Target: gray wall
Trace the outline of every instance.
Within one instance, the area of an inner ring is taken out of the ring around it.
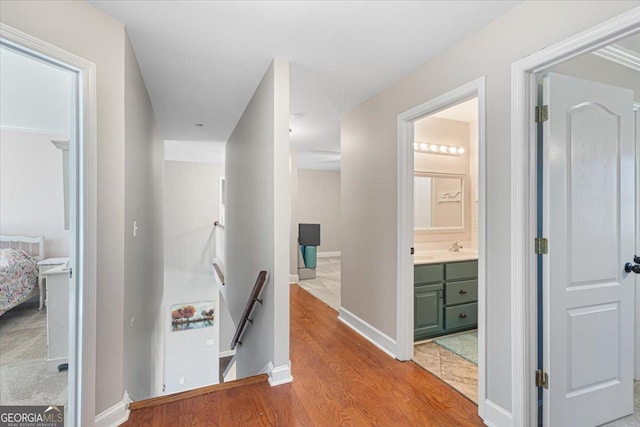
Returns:
[[[340,251],[340,171],[327,171],[298,169],[297,206],[298,223],[319,223],[321,227],[321,244],[318,248],[318,252],[327,252]],[[297,237],[298,230],[296,225],[295,232]]]
[[[487,369],[487,398],[507,411],[511,411],[511,353],[503,350],[511,348],[510,307],[510,269],[504,262],[510,255],[510,67],[513,62],[636,6],[639,2],[524,2],[479,31],[447,50],[406,77],[345,114],[341,122],[342,167],[342,306],[392,338],[396,338],[396,237],[397,115],[481,76],[486,76],[487,206],[487,315],[488,364]]]
[[[162,188],[164,147],[151,103],[134,53],[128,37],[125,37],[125,198],[124,257],[125,261],[124,290],[124,387],[133,399],[138,400],[154,396],[161,387],[158,375],[162,365],[162,351],[161,320],[158,316],[163,294],[163,255]],[[133,237],[133,220],[138,223],[137,237]]]
[[[289,110],[289,63],[276,59],[268,69],[233,132],[226,145],[226,222],[225,229],[226,241],[225,268],[226,293],[225,298],[233,321],[238,323],[259,271],[267,269],[269,276],[263,291],[264,305],[258,306],[237,354],[237,374],[239,378],[257,374],[270,362],[276,367],[288,364],[289,356],[289,281],[290,211],[289,141],[288,134]]]
[[[214,229],[213,222],[218,216],[218,180],[224,176],[224,165],[176,161],[165,161],[165,173],[164,177],[165,199],[165,287],[163,304],[164,320],[164,381],[167,394],[218,383],[219,331],[221,323],[218,288],[213,274],[212,263],[214,257],[213,238],[218,229]],[[170,310],[172,305],[202,301],[215,301],[215,316],[214,327],[172,332],[170,324]],[[206,346],[207,340],[213,340],[214,344]],[[180,384],[180,378],[184,378],[184,383]]]
[[[2,22],[91,61],[97,65],[97,149],[98,165],[97,272],[96,391],[96,414],[101,412],[122,400],[124,390],[123,377],[123,354],[124,236],[124,147],[125,143],[124,126],[124,60],[125,32],[122,24],[84,2],[54,2],[46,1],[3,1],[0,18]]]

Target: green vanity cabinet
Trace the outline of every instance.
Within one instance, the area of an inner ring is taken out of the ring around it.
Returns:
[[[428,285],[416,286],[414,290],[414,314],[415,320],[414,339],[420,339],[424,337],[441,333],[444,329],[444,308],[442,304],[443,292],[444,288],[443,284]]]
[[[452,262],[436,264],[415,265],[414,270],[414,340],[418,341],[436,336],[443,335],[477,327],[477,301],[478,295],[477,260]]]

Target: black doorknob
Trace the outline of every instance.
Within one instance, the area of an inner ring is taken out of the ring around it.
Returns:
[[[636,255],[634,257],[634,261],[636,264],[640,264],[640,256]]]
[[[640,264],[635,264],[635,265],[631,263],[626,263],[624,268],[625,272],[630,273],[632,272],[636,274],[640,274]]]

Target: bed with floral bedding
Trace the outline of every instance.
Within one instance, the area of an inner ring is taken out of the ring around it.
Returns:
[[[31,297],[38,284],[38,269],[37,260],[24,250],[11,248],[0,249],[0,316],[12,308],[18,305]]]

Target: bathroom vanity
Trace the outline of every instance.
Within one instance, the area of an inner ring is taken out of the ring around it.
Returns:
[[[417,254],[414,260],[414,341],[420,340],[470,329],[476,328],[478,315],[478,271],[477,252],[473,251],[456,252],[447,254],[447,251],[435,251],[431,253]]]

